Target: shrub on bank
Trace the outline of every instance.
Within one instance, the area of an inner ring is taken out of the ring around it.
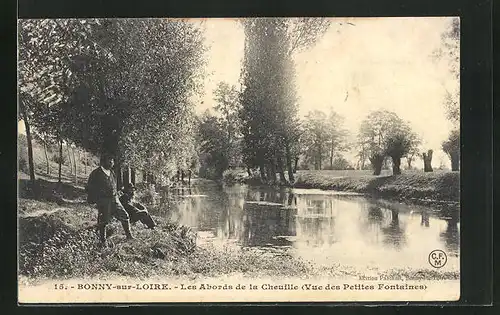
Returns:
[[[224,183],[232,184],[233,183],[245,183],[249,178],[248,174],[246,171],[239,169],[232,169],[224,171],[223,175],[223,179],[222,179]]]
[[[96,215],[95,210],[87,206],[83,207],[74,205],[70,208],[56,208],[39,215],[24,216],[19,219],[19,273],[30,278],[51,278],[84,277],[114,273],[122,275],[149,276],[160,271],[155,265],[191,255],[196,247],[196,233],[187,227],[167,223],[156,217],[158,225],[156,230],[147,230],[139,222],[131,227],[136,239],[126,243],[121,225],[116,220],[108,226],[108,248],[101,248],[94,224]],[[41,208],[45,203],[37,202],[23,205],[25,206]],[[28,208],[22,212],[33,213]]]

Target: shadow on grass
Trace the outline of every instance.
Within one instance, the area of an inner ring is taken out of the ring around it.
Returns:
[[[394,180],[394,176],[390,175],[388,176],[382,176],[371,178],[368,182],[366,188],[366,192],[371,193],[380,193],[379,188]]]
[[[46,174],[46,172],[44,172],[43,175],[43,177],[52,181],[52,180],[57,182],[59,179],[58,174]],[[78,184],[83,185],[85,184],[90,174],[85,175],[81,175],[79,174],[77,178],[78,182]],[[67,176],[67,175],[63,173],[61,177],[61,180],[64,182],[74,182],[74,176]]]
[[[59,204],[65,203],[64,199],[71,200],[80,199],[85,197],[85,192],[83,188],[76,187],[71,184],[63,182],[61,183],[38,178],[34,188],[30,180],[26,179],[19,179],[19,197],[21,198],[55,202]]]

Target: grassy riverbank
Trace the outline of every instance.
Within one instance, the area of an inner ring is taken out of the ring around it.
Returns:
[[[191,278],[197,278],[201,276],[214,276],[232,273],[244,273],[250,276],[291,276],[315,273],[307,263],[297,261],[290,256],[269,256],[256,251],[214,247],[209,245],[202,247],[196,245],[197,232],[185,227],[172,224],[160,217],[155,217],[159,227],[154,230],[147,230],[139,222],[131,227],[136,240],[126,241],[119,223],[115,221],[109,227],[109,248],[99,248],[97,235],[93,227],[96,222],[96,210],[85,202],[85,195],[82,187],[76,187],[67,182],[58,188],[55,182],[38,177],[42,193],[38,200],[30,199],[26,188],[26,175],[21,173],[20,179],[19,220],[19,272],[25,282],[47,279],[90,278],[107,278],[115,276],[128,276],[143,279],[160,276],[185,276]]]
[[[285,250],[278,254],[256,248],[244,248],[226,245],[221,246],[208,242],[201,244],[198,239],[198,232],[185,227],[172,224],[161,217],[155,217],[159,228],[153,231],[145,229],[139,222],[131,228],[137,239],[126,242],[120,224],[116,221],[109,226],[109,248],[99,248],[97,235],[92,227],[96,222],[96,210],[85,202],[85,194],[82,187],[66,181],[60,186],[51,178],[38,176],[41,194],[36,200],[31,198],[27,189],[27,176],[20,172],[19,227],[19,271],[21,283],[35,283],[48,279],[107,279],[118,276],[146,279],[154,277],[182,277],[193,280],[232,274],[242,274],[250,278],[270,277],[277,278],[311,278],[318,277],[355,279],[366,271],[332,262],[326,266],[299,259]],[[436,272],[432,270],[407,270],[392,269],[377,271],[384,275],[426,279],[458,279],[458,272]]]
[[[460,174],[457,172],[432,172],[428,173],[418,172],[409,172],[394,176],[377,176],[361,174],[355,175],[347,173],[347,176],[336,176],[326,171],[303,171],[298,174],[298,178],[294,184],[295,188],[313,188],[329,190],[349,191],[370,194],[384,198],[410,200],[414,199],[449,202],[459,202],[460,180]]]
[[[377,197],[395,200],[419,203],[427,203],[431,205],[437,205],[441,204],[450,205],[457,205],[460,199],[460,172],[453,172],[439,171],[426,173],[419,171],[407,171],[400,175],[392,176],[389,174],[385,174],[378,176],[371,175],[371,171],[356,171],[358,170],[334,171],[325,170],[317,171],[308,171],[302,170],[297,172],[295,181],[292,187],[299,188],[333,190],[368,194]],[[243,183],[252,184],[256,182],[256,178],[249,178],[247,174],[243,171],[236,170],[225,172],[224,181],[231,183]]]

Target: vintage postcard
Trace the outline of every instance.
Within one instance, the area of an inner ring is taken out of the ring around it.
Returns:
[[[456,17],[365,18],[43,19],[18,20],[18,299],[20,303],[273,302],[322,302],[457,301],[460,297],[460,122],[459,97],[460,19]]]

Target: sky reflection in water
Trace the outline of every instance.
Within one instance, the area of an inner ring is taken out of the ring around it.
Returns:
[[[459,270],[459,221],[455,218],[439,219],[432,208],[415,207],[369,199],[360,196],[329,193],[311,190],[272,189],[268,187],[250,187],[242,185],[223,187],[213,184],[205,184],[188,189],[171,189],[163,191],[161,204],[154,212],[175,222],[197,228],[201,235],[211,236],[222,244],[235,244],[246,247],[269,247],[290,249],[293,254],[320,264],[340,263],[355,266],[387,268],[398,267],[429,268],[428,255],[433,249],[442,249],[448,254],[448,262],[443,269],[452,270]]]

